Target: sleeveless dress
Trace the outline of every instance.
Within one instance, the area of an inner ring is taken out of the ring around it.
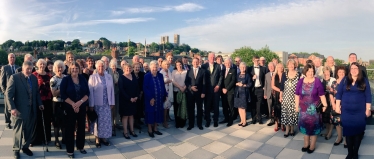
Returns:
[[[284,84],[283,99],[281,107],[281,124],[286,125],[297,125],[298,120],[298,116],[296,112],[295,111],[295,96],[296,86],[298,82],[299,78],[299,73],[297,72],[295,78],[289,78],[288,76],[288,72],[285,72],[286,78],[286,80]]]
[[[280,92],[278,92],[274,90],[272,90],[272,95],[274,99],[273,102],[274,114],[273,114],[275,118],[280,120],[281,118],[281,103],[279,101],[280,96]],[[275,75],[274,83],[275,87],[280,88],[281,82],[281,80],[279,80],[279,76],[280,75],[276,74]]]
[[[310,82],[312,83],[303,83],[302,88],[302,93],[300,98],[299,109],[300,113],[299,114],[299,121],[298,123],[299,131],[303,134],[311,136],[314,135],[318,135],[322,131],[323,125],[321,115],[320,113],[317,113],[317,108],[315,108],[319,105],[320,101],[320,100],[315,101],[314,99],[313,101],[312,95],[311,95],[314,88],[315,82]]]

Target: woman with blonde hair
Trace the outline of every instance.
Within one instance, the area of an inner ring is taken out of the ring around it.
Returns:
[[[167,113],[171,107],[172,106],[173,98],[173,88],[172,79],[172,75],[169,69],[170,65],[169,61],[165,60],[162,63],[162,68],[160,72],[163,75],[165,84],[165,88],[168,95],[167,99],[164,103],[164,121],[163,126],[166,128],[168,128],[167,117]]]
[[[68,70],[70,65],[75,62],[74,59],[74,55],[71,51],[67,51],[69,52],[66,52],[66,58],[64,62],[66,70],[65,68],[65,70],[63,74],[67,75],[68,74]]]
[[[272,94],[274,98],[273,103],[273,110],[275,125],[274,131],[278,131],[279,128],[282,127],[282,130],[284,130],[282,125],[281,127],[281,102],[279,101],[280,97],[280,90],[282,78],[285,78],[284,68],[283,64],[282,63],[278,63],[276,66],[274,74],[272,77],[272,85],[271,83],[272,90]]]
[[[322,133],[321,136],[324,136],[326,140],[329,140],[331,138],[333,126],[331,122],[331,111],[332,109],[330,101],[330,91],[332,83],[337,80],[335,78],[331,77],[331,68],[327,66],[322,67],[323,77],[321,80],[321,82],[322,82],[325,94],[325,97],[327,101],[327,106],[325,111],[323,112],[322,113],[322,120],[326,127],[326,131],[323,135]]]

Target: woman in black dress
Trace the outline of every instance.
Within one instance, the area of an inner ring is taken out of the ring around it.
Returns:
[[[327,102],[327,107],[325,111],[326,112],[322,112],[322,120],[326,127],[326,131],[323,135],[322,133],[321,136],[325,136],[325,139],[328,140],[331,138],[332,134],[333,125],[331,121],[331,113],[332,107],[330,101],[330,89],[333,82],[337,80],[336,79],[332,77],[330,77],[331,73],[331,68],[327,66],[326,65],[323,69],[324,78],[321,81],[323,85],[325,91],[325,95]]]
[[[278,130],[281,126],[281,108],[281,104],[279,100],[280,90],[282,76],[284,76],[284,69],[283,64],[279,63],[276,66],[275,73],[272,77],[272,94],[274,98],[273,103],[273,108],[274,106],[273,113],[275,124],[274,124],[275,126],[274,131],[278,131]]]
[[[119,113],[122,119],[122,122],[124,130],[124,134],[123,134],[126,139],[130,139],[129,135],[128,134],[127,125],[129,122],[130,128],[130,133],[133,137],[137,137],[137,136],[134,132],[134,117],[133,117],[136,113],[137,102],[139,95],[139,88],[137,80],[135,76],[131,74],[131,69],[132,69],[130,65],[127,64],[123,66],[124,74],[119,77],[119,81],[118,82],[120,95],[119,96],[120,102],[119,109]]]
[[[144,118],[144,105],[143,88],[143,82],[145,73],[141,71],[140,72],[141,64],[142,63],[133,63],[133,70],[131,74],[136,77],[138,85],[139,91],[139,98],[136,103],[137,107],[136,108],[136,112],[134,117],[135,119],[135,124],[138,128],[142,124],[141,119],[142,118]]]

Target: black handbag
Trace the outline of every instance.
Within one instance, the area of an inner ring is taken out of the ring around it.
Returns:
[[[87,114],[88,118],[91,122],[95,122],[98,117],[97,113],[93,110],[94,111],[89,111],[91,110],[87,111]]]

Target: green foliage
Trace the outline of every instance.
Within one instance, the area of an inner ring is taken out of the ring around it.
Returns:
[[[153,42],[150,44],[150,48],[152,52],[156,52],[159,51],[159,45],[157,43]]]
[[[0,65],[6,65],[8,62],[7,58],[8,60],[8,55],[6,51],[4,50],[0,50]]]
[[[19,66],[23,66],[22,65],[24,61],[24,57],[22,56],[16,56],[15,64]]]
[[[335,65],[338,66],[344,64],[344,60],[338,59],[334,59]]]
[[[174,47],[174,45],[168,42],[164,44],[165,49],[170,50],[172,50]]]
[[[244,61],[247,65],[248,66],[253,65],[253,61],[252,60],[253,56],[264,57],[265,57],[266,61],[270,61],[274,58],[275,58],[279,60],[278,54],[277,56],[273,51],[270,50],[268,46],[266,46],[258,50],[253,49],[250,47],[243,47],[239,49],[236,49],[234,53],[231,56],[232,60],[233,59],[236,57],[240,57],[243,63]]]
[[[3,49],[5,50],[9,48],[11,45],[12,47],[12,44],[16,41],[9,39],[11,40],[8,40],[2,44]]]
[[[174,50],[173,53],[173,55],[179,55],[181,52],[178,50]]]
[[[19,51],[32,51],[33,50],[31,46],[21,46],[19,49]]]
[[[128,50],[128,56],[130,57],[134,56],[136,51],[136,47],[132,46],[130,46]]]
[[[200,52],[200,50],[196,48],[192,48],[191,51],[191,52],[196,53]]]

